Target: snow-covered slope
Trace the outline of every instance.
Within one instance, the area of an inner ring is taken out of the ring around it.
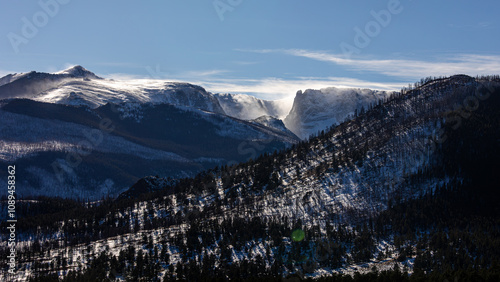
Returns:
[[[252,120],[262,116],[270,116],[282,119],[287,115],[291,107],[290,101],[287,99],[268,101],[270,100],[263,100],[252,96],[241,94],[215,94],[215,96],[219,101],[226,114],[244,120]]]
[[[51,74],[47,73],[39,73],[34,71],[26,73],[21,73],[9,74],[1,78],[0,79],[0,86],[11,83],[17,80],[25,78],[26,79],[24,82],[31,80],[32,83],[38,80],[42,80],[45,78],[50,77],[54,80],[62,80],[66,78],[73,78],[96,79],[102,79],[93,73],[79,65],[76,65],[65,70]]]
[[[37,101],[70,105],[86,105],[92,108],[104,105],[109,102],[116,103],[148,103],[159,104],[166,103],[175,105],[195,108],[217,113],[224,114],[223,110],[216,99],[201,87],[187,83],[181,83],[150,81],[149,82],[139,81],[126,82],[109,80],[95,80],[91,81],[73,80],[58,86],[57,88],[46,91],[34,98]]]
[[[287,129],[282,120],[279,119],[271,116],[270,116],[265,115],[258,118],[252,120],[253,122],[261,124],[267,127],[273,128],[283,132],[287,133],[292,136],[295,134],[293,133]]]
[[[77,106],[82,105],[94,108],[110,103],[150,103],[159,104],[163,103],[200,109],[221,114],[225,113],[216,98],[202,87],[186,83],[180,83],[151,80],[118,81],[100,78],[93,73],[80,66],[76,66],[54,74],[33,72],[22,74],[9,75],[0,79],[0,98],[28,98],[43,102]]]
[[[335,124],[339,124],[350,116],[354,115],[355,111],[360,111],[363,107],[365,108],[381,99],[388,97],[391,93],[390,92],[365,89],[328,87],[320,90],[307,89],[304,92],[298,91],[294,100],[292,108],[289,114],[284,120],[286,127],[302,139],[308,138],[309,136],[327,128]]]
[[[27,73],[15,73],[13,74],[9,74],[1,78],[0,79],[0,86],[13,82],[16,80],[21,78],[29,74]]]

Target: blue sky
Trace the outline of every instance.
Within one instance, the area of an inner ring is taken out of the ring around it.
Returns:
[[[374,1],[342,0],[278,0],[270,1],[248,0],[205,0],[111,1],[44,0],[38,1],[0,0],[0,75],[33,70],[53,72],[77,63],[102,76],[118,79],[133,78],[152,78],[196,83],[213,92],[249,93],[265,99],[277,99],[293,95],[300,89],[334,86],[363,87],[396,90],[423,77],[463,73],[471,75],[500,73],[500,23],[498,19],[500,0],[477,1],[449,0],[380,0]]]

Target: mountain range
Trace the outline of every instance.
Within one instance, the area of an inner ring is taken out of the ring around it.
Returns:
[[[0,113],[3,122],[0,126],[0,162],[6,164],[15,162],[20,164],[21,172],[24,176],[19,193],[25,196],[43,195],[91,199],[99,199],[104,196],[116,197],[142,177],[148,175],[177,178],[193,176],[198,172],[218,165],[233,164],[286,148],[333,124],[350,117],[357,111],[390,95],[385,92],[357,89],[341,89],[307,90],[303,93],[299,91],[290,110],[284,101],[268,101],[241,94],[211,94],[201,87],[187,83],[146,80],[117,81],[103,78],[80,66],[76,66],[56,73],[32,72],[8,75],[0,79]]]

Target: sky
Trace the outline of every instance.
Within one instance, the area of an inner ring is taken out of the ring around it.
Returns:
[[[455,0],[317,0],[313,1],[297,0],[166,0],[150,1],[42,0],[38,1],[0,0],[0,75],[32,71],[55,72],[78,64],[103,77],[118,79],[162,79],[170,81],[183,81],[201,85],[211,92],[244,93],[271,100],[294,96],[298,90],[315,89],[332,86],[395,90],[429,76],[500,74],[500,24],[498,16],[500,1],[494,0],[473,1]]]

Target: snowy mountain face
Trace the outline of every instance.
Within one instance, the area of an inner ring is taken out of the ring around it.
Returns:
[[[256,98],[252,96],[240,94],[215,94],[216,97],[227,115],[245,120],[252,120],[264,116],[271,116],[277,118],[282,119],[287,115],[290,110],[290,106],[287,101],[283,100],[269,101]]]
[[[448,230],[443,217],[432,218],[433,212],[438,211],[444,215],[451,212],[437,202],[432,211],[421,207],[439,195],[451,195],[466,183],[473,184],[458,208],[463,210],[469,200],[497,207],[498,185],[491,177],[498,173],[499,133],[500,78],[475,79],[463,75],[430,81],[411,90],[402,92],[329,130],[280,153],[267,154],[245,163],[205,171],[192,178],[173,183],[167,179],[149,177],[139,180],[124,198],[140,191],[154,191],[147,200],[125,201],[89,209],[94,217],[91,221],[87,215],[57,213],[58,222],[26,230],[22,243],[20,275],[27,277],[34,272],[57,272],[67,275],[69,270],[95,270],[102,256],[127,261],[124,265],[140,271],[145,268],[138,262],[146,260],[160,270],[144,273],[150,278],[186,279],[198,271],[201,275],[228,277],[238,267],[237,275],[266,275],[271,273],[277,277],[295,274],[303,278],[341,273],[368,272],[372,268],[386,270],[396,265],[411,272],[420,258],[420,269],[426,269],[428,263],[442,264],[441,257],[461,255],[473,261],[477,255],[473,251],[498,234],[497,230],[489,232],[487,239],[463,240],[468,247],[461,243],[463,234],[456,230],[442,236],[427,229],[424,219],[438,225],[440,230]],[[402,210],[415,199],[421,199],[416,206],[418,222],[406,222],[404,215],[401,224],[391,217],[377,217],[395,206]],[[123,267],[105,265],[105,276],[117,269],[113,276],[134,277],[134,272]],[[38,262],[51,261],[51,255],[59,257],[52,268],[38,266]],[[478,196],[485,187],[493,191],[491,203],[486,199]],[[459,225],[474,231],[473,222],[461,221]],[[434,252],[433,247],[444,248],[449,245],[449,252]],[[472,206],[473,218],[480,216],[477,206]],[[432,237],[418,246],[414,241]],[[52,246],[49,254],[39,246]],[[491,257],[477,259],[478,266]],[[32,240],[46,243],[35,246]],[[210,113],[204,119],[217,118]],[[401,231],[394,231],[397,226],[402,226]],[[263,122],[273,121],[266,117]],[[453,213],[447,217],[458,217]]]
[[[17,74],[9,74],[1,78],[0,79],[0,86],[10,83],[23,77],[29,74],[25,73],[23,73],[19,74],[15,73]]]
[[[93,79],[97,80],[101,80],[101,78],[80,66],[76,66],[57,73],[42,73],[33,71],[28,73],[14,74],[10,74],[0,79],[0,99],[13,98],[34,98],[45,92],[58,87],[66,83],[73,81],[89,81]]]
[[[298,91],[294,100],[292,108],[290,112],[284,120],[286,127],[302,139],[308,138],[311,134],[315,134],[325,129],[334,124],[339,124],[364,108],[366,109],[371,104],[375,104],[380,100],[389,97],[392,93],[384,91],[380,91],[367,89],[341,88],[332,87],[319,90],[314,90]]]
[[[94,74],[94,73],[86,69],[79,65],[77,65],[56,73],[56,75],[60,75],[78,78],[95,79],[102,79]]]
[[[80,66],[76,66],[54,74],[33,72],[19,75],[8,75],[0,80],[0,99],[11,98],[27,98],[42,102],[78,106],[86,106],[94,108],[110,103],[147,103],[160,104],[165,103],[204,110],[221,114],[225,113],[218,101],[214,96],[207,92],[202,87],[186,83],[178,83],[148,80],[118,81],[100,78],[93,73]]]
[[[256,123],[261,124],[267,127],[276,129],[277,130],[288,133],[291,137],[295,134],[293,133],[287,129],[282,120],[271,116],[261,116],[261,117],[251,120],[251,121]]]
[[[142,80],[118,81],[101,78],[81,66],[77,66],[52,74],[35,72],[8,75],[0,79],[0,99],[13,98],[27,98],[42,102],[49,103],[76,106],[86,106],[94,109],[109,103],[119,104],[124,103],[132,105],[149,103],[156,104],[169,104],[177,106],[198,109],[205,111],[223,114],[243,120],[252,120],[265,115],[283,119],[288,113],[291,106],[287,100],[268,101],[256,98],[252,96],[240,94],[211,94],[201,87],[187,83],[168,82],[155,80]]]

